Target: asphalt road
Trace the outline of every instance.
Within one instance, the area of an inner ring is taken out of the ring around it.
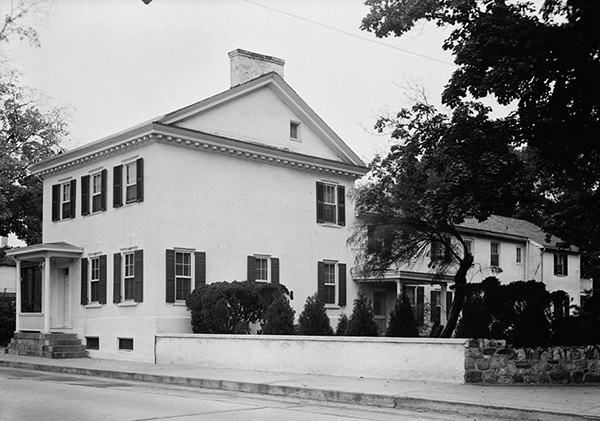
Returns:
[[[294,421],[298,420],[325,421],[354,420],[385,421],[399,420],[426,421],[472,421],[476,418],[433,413],[428,413],[328,403],[305,400],[200,389],[196,388],[134,382],[82,376],[59,374],[8,368],[0,368],[0,421],[63,421],[112,420],[140,421],[161,420],[185,421],[198,420],[229,420],[262,421],[277,420]]]

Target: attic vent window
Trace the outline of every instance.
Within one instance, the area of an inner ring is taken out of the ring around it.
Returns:
[[[290,121],[290,139],[294,140],[299,141],[301,140],[300,135],[300,122]]]

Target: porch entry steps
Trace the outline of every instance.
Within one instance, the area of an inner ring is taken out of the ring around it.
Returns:
[[[57,359],[61,358],[84,358],[89,356],[85,346],[81,343],[76,334],[64,333],[53,333],[45,334],[34,332],[16,332],[8,346],[8,353],[12,355],[30,356],[34,356]]]

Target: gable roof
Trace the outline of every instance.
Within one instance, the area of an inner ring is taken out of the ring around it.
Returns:
[[[491,215],[487,220],[480,222],[473,218],[469,218],[459,225],[459,227],[477,231],[523,238],[536,242],[546,248],[558,249],[557,243],[562,243],[561,239],[555,236],[550,236],[549,241],[546,240],[546,233],[538,226],[526,220],[495,215]],[[577,247],[571,246],[570,250],[578,251]]]
[[[42,175],[86,162],[123,149],[141,145],[150,141],[170,138],[172,132],[183,133],[189,137],[182,142],[191,142],[189,136],[204,140],[208,138],[217,144],[203,145],[205,149],[230,148],[231,142],[260,151],[264,150],[269,154],[286,154],[280,158],[285,159],[289,156],[298,156],[301,160],[308,157],[312,161],[310,165],[304,163],[291,165],[301,168],[318,168],[323,167],[327,170],[340,171],[338,167],[342,167],[341,174],[359,177],[367,173],[367,168],[365,164],[339,136],[327,125],[277,73],[271,72],[231,88],[218,94],[170,113],[160,116],[125,130],[53,157],[31,166],[32,173]],[[177,127],[177,123],[229,102],[265,88],[272,90],[279,99],[295,113],[335,152],[340,162],[292,152],[269,145]],[[273,162],[278,160],[268,155],[260,158]],[[240,151],[236,150],[237,155],[248,154],[245,150]],[[183,141],[179,138],[178,143]]]

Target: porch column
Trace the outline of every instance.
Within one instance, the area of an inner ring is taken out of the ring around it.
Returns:
[[[43,304],[44,324],[43,333],[50,333],[50,257],[46,255],[44,265],[44,287]]]
[[[402,282],[400,281],[398,281],[396,282],[397,286],[397,290],[396,297],[398,297],[402,292]]]
[[[447,323],[447,284],[445,283],[441,283],[440,302],[441,305],[440,310],[440,324],[445,326]]]
[[[21,302],[21,265],[19,259],[15,259],[16,261],[16,267],[15,286],[16,284],[15,293],[16,291],[15,300],[16,307],[15,328],[15,332],[20,332],[20,324]]]

